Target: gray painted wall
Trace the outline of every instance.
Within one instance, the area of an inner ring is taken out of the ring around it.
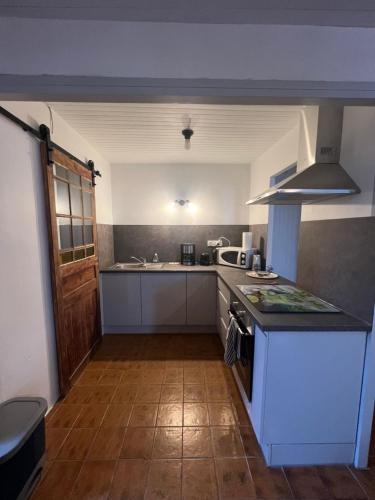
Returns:
[[[220,236],[224,236],[230,239],[232,245],[237,246],[241,246],[242,242],[242,232],[249,231],[249,225],[139,225],[113,225],[114,233],[114,253],[115,261],[120,262],[124,262],[128,261],[132,255],[145,257],[151,262],[154,252],[157,252],[161,261],[179,261],[180,257],[180,244],[186,242],[195,243],[197,259],[202,252],[207,251],[207,239],[216,239]]]
[[[297,283],[303,288],[337,305],[350,313],[370,322],[372,321],[373,311],[375,300],[375,217],[312,221],[301,222],[299,245]],[[267,235],[267,224],[252,225],[254,246],[261,247],[263,255],[266,255]]]
[[[371,322],[375,300],[375,217],[368,217],[364,218],[343,219],[320,221],[310,221],[301,223],[297,281],[300,285],[325,299],[334,303],[353,314]]]
[[[108,267],[114,264],[114,245],[113,230],[113,226],[109,224],[97,224],[98,253],[99,265],[100,269]]]

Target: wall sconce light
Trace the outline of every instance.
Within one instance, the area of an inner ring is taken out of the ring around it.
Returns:
[[[179,199],[174,201],[176,202],[174,203],[181,205],[179,206],[183,206],[187,205],[188,206],[190,202],[188,201],[190,200]]]

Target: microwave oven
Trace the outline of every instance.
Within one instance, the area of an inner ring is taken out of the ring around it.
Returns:
[[[228,246],[226,247],[217,248],[217,264],[230,266],[242,268],[247,269],[251,267],[252,261],[252,257],[254,253],[254,249],[245,250],[240,247]]]

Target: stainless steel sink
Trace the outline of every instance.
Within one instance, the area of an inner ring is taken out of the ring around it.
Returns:
[[[121,270],[126,269],[135,269],[145,267],[145,264],[137,263],[116,263],[113,267],[112,265],[112,269],[117,269]]]
[[[146,263],[145,267],[147,268],[145,269],[153,269],[157,270],[158,269],[162,269],[164,265],[163,263]]]
[[[153,269],[157,270],[158,269],[162,269],[163,265],[163,263],[146,263],[146,264],[135,262],[137,263],[116,263],[113,267],[112,265],[112,269],[124,270],[129,269],[129,270],[133,269],[146,270]]]

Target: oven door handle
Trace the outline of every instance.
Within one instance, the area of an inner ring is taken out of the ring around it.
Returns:
[[[238,323],[238,320],[236,316],[229,310],[228,311],[228,312],[230,319],[234,318],[237,323],[241,335],[246,336],[253,336],[254,334],[253,329],[250,325],[246,328],[246,332],[243,331]]]

